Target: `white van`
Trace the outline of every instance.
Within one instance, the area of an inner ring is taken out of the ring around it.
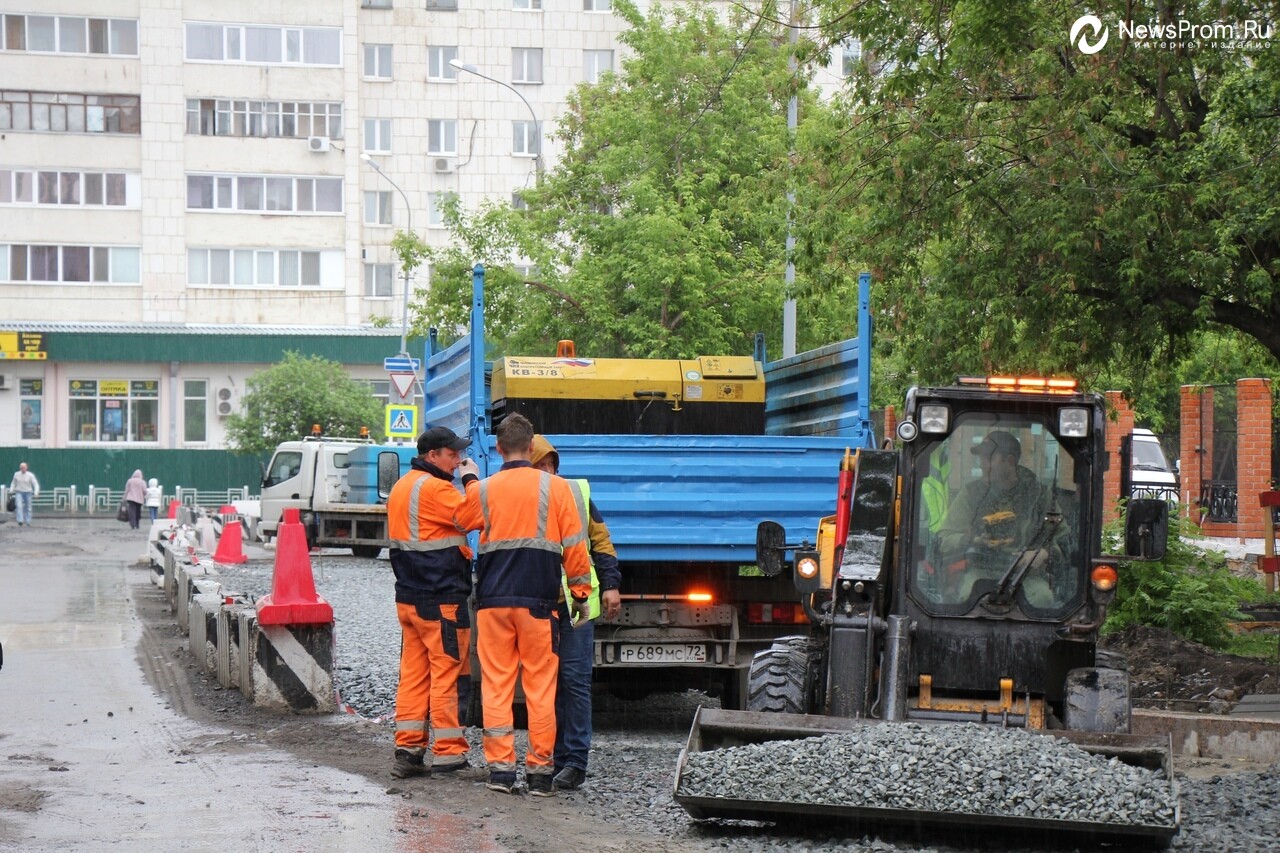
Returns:
[[[1149,429],[1133,429],[1131,447],[1132,451],[1131,472],[1132,497],[1153,498],[1162,497],[1176,504],[1179,497],[1179,478],[1167,461],[1157,438]]]

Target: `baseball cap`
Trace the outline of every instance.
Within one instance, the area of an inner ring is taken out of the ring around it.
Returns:
[[[1020,459],[1021,445],[1017,438],[1007,431],[996,430],[988,433],[981,442],[970,450],[974,455],[987,456],[994,452],[1002,452]]]
[[[440,426],[430,428],[417,439],[417,448],[420,455],[433,450],[447,448],[457,451],[465,450],[471,444],[471,440],[457,436],[450,428]]]

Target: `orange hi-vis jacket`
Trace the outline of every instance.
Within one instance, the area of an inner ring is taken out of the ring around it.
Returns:
[[[396,576],[395,597],[396,602],[417,605],[464,604],[471,592],[471,551],[466,542],[466,528],[459,527],[454,518],[466,499],[453,484],[452,477],[421,458],[414,458],[409,471],[396,482],[388,498],[387,507],[391,562]]]
[[[566,480],[532,468],[526,460],[506,463],[499,472],[475,486],[468,484],[466,506],[458,515],[458,524],[469,529],[482,524],[477,575],[478,608],[511,607],[529,608],[534,616],[543,617],[553,612],[560,594],[562,566],[571,593],[577,598],[586,598],[591,593],[591,564],[581,518]]]

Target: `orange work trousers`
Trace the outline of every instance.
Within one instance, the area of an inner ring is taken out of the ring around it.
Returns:
[[[527,773],[548,774],[552,772],[556,731],[555,696],[559,662],[553,643],[553,615],[549,618],[535,618],[527,608],[484,608],[477,613],[478,655],[480,662],[484,721],[483,740],[486,761],[491,772],[515,772],[516,764],[512,707],[517,677],[521,679],[528,711],[529,748],[525,763]]]
[[[413,604],[397,603],[397,614],[402,630],[400,674],[396,700],[396,747],[418,752],[425,751],[430,738],[426,723],[429,714],[434,737],[431,746],[435,764],[454,764],[468,751],[468,743],[459,720],[457,681],[461,677],[470,677],[469,652],[470,628],[457,626],[458,611],[466,605],[439,605],[439,618],[425,618]]]

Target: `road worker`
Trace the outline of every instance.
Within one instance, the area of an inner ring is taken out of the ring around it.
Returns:
[[[594,620],[603,613],[612,619],[621,612],[619,564],[609,531],[597,507],[590,497],[590,485],[586,479],[568,479],[580,518],[587,527],[592,570],[587,618],[574,624],[569,616],[566,592],[562,597],[559,616],[559,673],[556,690],[556,732],[553,785],[558,790],[577,790],[586,779],[592,732],[592,669],[594,646]],[[534,467],[552,474],[559,474],[559,453],[543,435],[534,435],[530,460]]]
[[[459,771],[468,767],[468,745],[458,714],[458,681],[469,676],[470,619],[466,602],[471,592],[471,552],[466,543],[466,529],[457,526],[456,515],[465,498],[452,482],[457,471],[465,484],[478,482],[478,469],[474,461],[459,456],[471,443],[445,427],[432,427],[417,438],[418,456],[412,460],[410,470],[394,484],[387,503],[391,562],[396,577],[395,596],[398,619],[403,630],[397,703],[393,778],[401,778]],[[431,762],[423,760],[430,740]],[[431,732],[426,726],[430,712]]]
[[[533,468],[529,461],[534,430],[532,424],[520,414],[510,414],[496,427],[497,447],[505,462],[500,470],[477,486],[468,486],[466,508],[459,516],[460,527],[482,526],[477,573],[477,624],[484,720],[483,739],[490,789],[514,794],[517,780],[512,704],[518,674],[527,703],[529,747],[525,762],[527,791],[534,796],[553,796],[553,757],[556,735],[555,696],[557,673],[557,602],[564,578],[570,593],[569,610],[575,618],[586,618],[591,585],[586,534],[567,481]]]

